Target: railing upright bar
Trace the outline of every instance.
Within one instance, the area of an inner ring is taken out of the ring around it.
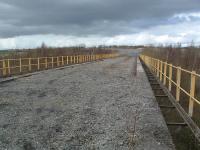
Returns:
[[[178,67],[177,70],[176,83],[177,84],[176,89],[176,99],[179,103],[180,97],[180,91],[181,77],[181,67]]]
[[[172,64],[170,64],[169,67],[169,81],[168,88],[170,92],[172,88]]]
[[[70,64],[72,64],[72,56],[70,56]]]
[[[164,62],[160,61],[160,80],[162,83],[163,70],[163,63]]]
[[[29,71],[30,73],[32,68],[31,63],[31,58],[29,58]]]
[[[160,64],[158,59],[157,62],[157,77],[159,77],[159,64]]]
[[[164,74],[163,79],[164,77],[163,82],[163,84],[166,85],[166,81],[167,69],[167,62],[164,62]]]
[[[6,63],[4,59],[3,62],[3,76],[6,76],[7,74],[6,67]]]
[[[61,59],[62,57],[62,66],[64,66],[64,57],[62,55]]]
[[[37,63],[38,68],[36,69],[40,70],[40,58],[38,56],[37,61],[38,59],[38,65]]]
[[[57,68],[59,65],[59,57],[57,57]]]
[[[52,68],[54,68],[54,59],[55,58],[51,57]]]
[[[49,68],[48,67],[48,58],[46,56],[45,61],[45,69]]]
[[[22,70],[22,59],[20,57],[19,62],[19,71],[21,74]]]
[[[195,96],[195,89],[196,81],[196,77],[197,76],[193,75],[197,73],[194,71],[192,71],[191,76],[191,81],[190,90],[189,105],[189,114],[192,118],[193,114],[194,101],[193,97]]]
[[[10,62],[10,61],[8,58],[7,63],[8,71],[8,75],[12,74],[11,73]]]

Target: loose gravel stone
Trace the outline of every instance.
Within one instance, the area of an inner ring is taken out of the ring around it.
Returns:
[[[0,87],[0,149],[15,150],[70,150],[72,149],[77,150],[79,149],[86,150],[90,149],[111,150],[117,149],[122,150],[136,149],[134,150],[165,150],[174,149],[169,132],[160,111],[144,72],[138,60],[138,72],[136,78],[132,74],[133,58],[128,56],[100,61],[88,64],[78,65],[60,70],[47,70],[35,75],[15,80],[7,83],[3,83]]]

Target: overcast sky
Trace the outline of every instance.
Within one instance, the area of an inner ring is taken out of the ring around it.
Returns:
[[[129,45],[140,44],[163,43],[189,42],[193,40],[196,42],[200,42],[200,0],[0,0],[0,49],[21,48],[31,48],[40,46],[43,41],[50,46],[69,46],[83,44],[90,46],[101,44],[111,45],[113,44],[120,45],[125,44]]]

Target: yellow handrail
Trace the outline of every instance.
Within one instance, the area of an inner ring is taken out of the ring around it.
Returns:
[[[173,84],[176,88],[176,99],[178,103],[180,100],[180,93],[182,92],[189,96],[189,105],[188,112],[189,116],[193,117],[194,106],[194,102],[196,102],[199,106],[200,104],[200,99],[199,101],[196,97],[195,99],[195,94],[196,80],[199,79],[200,79],[200,75],[198,74],[194,71],[190,71],[182,68],[178,66],[175,66],[166,62],[160,60],[155,58],[144,55],[140,55],[141,60],[146,64],[148,68],[152,71],[165,86],[168,86],[168,90],[171,91],[171,84]],[[190,75],[190,92],[186,92],[188,91],[182,87],[181,86],[181,73],[184,72]],[[175,69],[176,75],[176,80],[175,82],[172,78],[172,74],[173,74],[172,68]],[[168,85],[166,84],[167,79],[168,81]]]
[[[81,55],[77,55],[63,56],[43,57],[31,58],[5,59],[0,60],[0,77],[5,77],[13,75],[19,74],[36,71],[53,68],[55,68],[67,65],[84,63],[108,58],[113,58],[118,56],[118,53],[111,53],[107,54],[101,54]]]

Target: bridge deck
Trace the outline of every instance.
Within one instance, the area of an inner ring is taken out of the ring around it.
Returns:
[[[6,83],[0,84],[0,149],[19,149],[23,148],[28,149],[32,148],[39,149],[107,149],[120,149],[127,150],[134,147],[135,150],[147,149],[150,150],[163,150],[174,149],[168,130],[141,65],[138,61],[138,73],[137,77],[132,76],[133,57],[119,57],[121,58],[107,60],[99,62],[71,67],[60,70],[49,70],[28,77],[22,78]]]

